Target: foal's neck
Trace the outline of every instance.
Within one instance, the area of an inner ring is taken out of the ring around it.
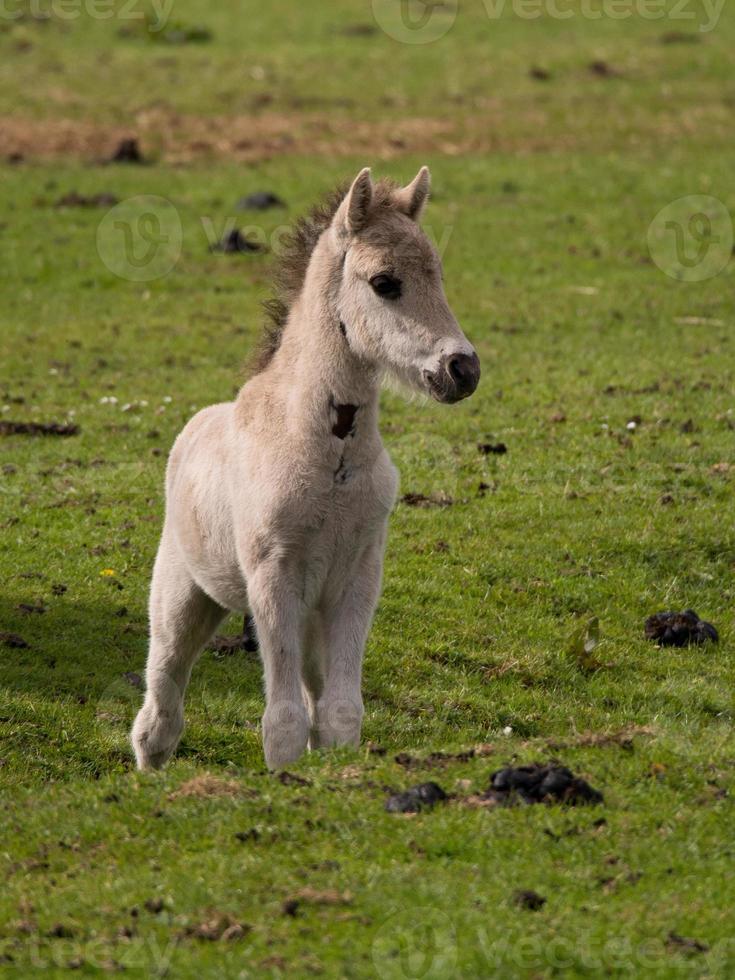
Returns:
[[[348,436],[354,439],[369,438],[377,434],[379,390],[379,377],[377,371],[363,362],[350,347],[349,328],[322,297],[315,302],[305,302],[297,314],[301,354],[297,368],[299,396],[305,407],[310,406],[316,414],[315,421],[326,412],[330,434],[342,439]]]
[[[308,426],[316,436],[326,435],[363,443],[379,439],[377,426],[380,380],[378,371],[358,357],[350,345],[350,325],[342,322],[330,294],[333,270],[328,268],[307,279],[306,287],[291,312],[283,339],[283,350],[289,395],[289,404],[300,425]]]

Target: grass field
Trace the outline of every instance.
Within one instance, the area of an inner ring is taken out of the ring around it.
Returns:
[[[69,438],[0,435],[0,633],[19,635],[28,646],[0,644],[0,975],[49,977],[123,970],[130,976],[455,978],[585,976],[727,977],[735,975],[733,844],[733,657],[735,420],[733,263],[702,282],[678,282],[651,258],[648,229],[665,206],[694,194],[721,201],[712,258],[729,248],[726,214],[735,215],[732,54],[735,16],[727,9],[709,31],[705,5],[689,2],[695,20],[611,16],[523,19],[508,5],[499,21],[468,0],[442,38],[424,45],[403,43],[378,28],[370,3],[222,4],[175,0],[167,26],[179,33],[206,27],[212,37],[177,45],[123,17],[64,19],[57,5],[6,4],[0,17],[0,239],[0,420],[75,423],[81,432]],[[383,593],[366,654],[364,748],[308,757],[284,779],[265,773],[260,743],[261,671],[255,654],[203,655],[189,690],[185,736],[173,764],[158,776],[135,774],[127,738],[145,662],[147,588],[161,522],[164,458],[176,434],[196,408],[233,396],[259,330],[273,256],[212,254],[208,247],[233,220],[266,243],[318,197],[363,166],[408,181],[422,162],[432,165],[435,193],[425,221],[443,251],[448,298],[483,361],[483,381],[473,399],[451,408],[384,395],[384,439],[401,471],[403,493],[425,493],[437,506],[398,505],[392,519]],[[170,272],[154,280],[123,279],[98,229],[109,209],[56,206],[70,192],[164,199],[182,233]],[[468,804],[501,765],[559,758],[605,794],[600,807],[477,809]],[[718,646],[660,650],[642,637],[648,614],[688,606],[720,628]],[[455,798],[413,818],[384,812],[386,792],[434,779]],[[572,640],[593,616],[601,623],[593,670],[581,669]],[[102,164],[120,137],[139,136],[146,166]],[[256,189],[276,192],[288,208],[238,213],[237,199]],[[517,906],[518,889],[534,889],[548,900],[537,912]],[[395,23],[396,9],[375,0],[379,23]],[[483,455],[477,444],[500,442],[508,453]],[[666,227],[654,222],[654,253]]]

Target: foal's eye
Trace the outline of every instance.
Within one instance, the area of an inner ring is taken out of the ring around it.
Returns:
[[[393,300],[400,298],[402,285],[400,280],[386,274],[380,274],[370,279],[370,284],[376,293],[383,298]]]

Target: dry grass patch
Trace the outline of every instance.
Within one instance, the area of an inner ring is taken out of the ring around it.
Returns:
[[[234,780],[226,780],[208,773],[203,773],[185,782],[176,790],[168,794],[168,801],[174,801],[184,798],[206,799],[211,798],[221,798],[225,797],[234,798],[246,793],[246,789]]]
[[[613,732],[585,732],[568,739],[549,739],[546,743],[549,749],[556,750],[574,748],[599,748],[614,745],[627,749],[631,748],[636,737],[654,737],[656,733],[653,728],[645,726],[629,726]]]

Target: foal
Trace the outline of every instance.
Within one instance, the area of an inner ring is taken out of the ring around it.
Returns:
[[[378,432],[378,399],[382,375],[391,374],[444,404],[472,395],[480,379],[479,359],[449,309],[443,290],[440,259],[417,223],[429,193],[429,171],[424,167],[407,188],[372,180],[369,169],[362,170],[349,190],[299,223],[285,252],[278,298],[269,305],[274,324],[257,370],[234,401],[202,410],[186,425],[171,451],[166,478],[166,517],[153,574],[150,601],[151,636],[145,700],[132,729],[132,741],[140,769],[160,768],[174,752],[184,727],[183,699],[195,660],[228,611],[250,611],[255,620],[265,675],[266,708],[262,723],[265,758],[270,769],[295,761],[307,747],[358,745],[362,720],[361,671],[364,646],[380,590],[387,522],[399,481]]]

